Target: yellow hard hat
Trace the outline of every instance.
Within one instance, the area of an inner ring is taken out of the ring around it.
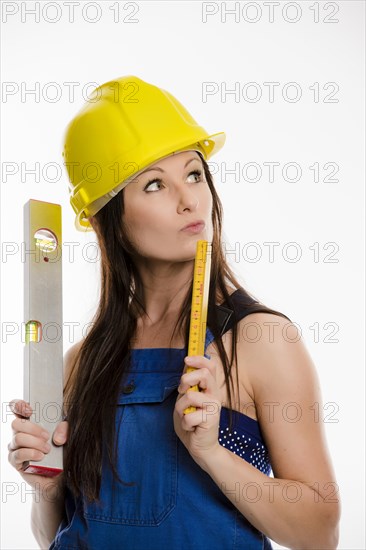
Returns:
[[[75,225],[78,230],[94,230],[87,219],[97,212],[122,189],[150,164],[174,153],[186,150],[198,150],[206,161],[224,145],[226,137],[224,132],[209,135],[193,118],[180,102],[167,91],[131,75],[107,82],[94,89],[89,99],[65,129],[63,155],[70,182],[69,187],[71,205],[76,214]]]

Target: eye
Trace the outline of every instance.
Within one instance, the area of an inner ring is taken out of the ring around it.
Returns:
[[[162,182],[163,181],[159,178],[155,178],[150,180],[149,180],[145,186],[143,190],[146,192],[150,185],[157,183],[161,184]],[[150,192],[149,190],[148,192]]]
[[[189,176],[191,176],[193,174],[197,176],[198,178],[199,179],[195,181],[201,181],[201,177],[200,177],[202,173],[200,170],[195,170],[191,172],[190,172]]]
[[[143,190],[149,192],[156,192],[154,191],[147,191],[148,188],[153,184],[161,184],[162,182],[163,181],[159,178],[156,178],[149,180],[146,184]],[[194,175],[198,177],[198,180],[195,181],[197,182],[201,181],[201,177],[202,173],[200,170],[192,170],[188,175],[189,178],[192,175]]]

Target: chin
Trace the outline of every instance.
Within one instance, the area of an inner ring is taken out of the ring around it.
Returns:
[[[191,241],[190,245],[188,247],[184,247],[187,252],[186,255],[183,251],[183,255],[186,256],[187,261],[192,260],[194,260],[196,255],[197,249],[197,244],[199,240],[206,240],[204,236],[201,236]]]

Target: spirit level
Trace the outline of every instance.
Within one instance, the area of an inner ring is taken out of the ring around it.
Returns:
[[[191,310],[188,355],[204,355],[204,351],[206,335],[207,315],[210,279],[212,244],[204,239],[197,242],[194,269]],[[191,406],[183,410],[185,414],[196,411],[196,407]],[[198,384],[189,388],[187,391],[199,391]],[[188,366],[186,372],[191,372],[196,368]]]
[[[62,237],[61,230],[61,205],[34,200],[29,200],[24,206],[24,235],[25,247],[24,270],[24,307],[25,329],[24,366],[24,381],[23,386],[24,400],[30,403],[33,410],[30,420],[49,431],[51,450],[41,461],[27,461],[23,463],[23,471],[51,477],[59,474],[63,469],[63,447],[55,445],[52,440],[53,433],[58,423],[62,420],[63,394],[63,341],[62,318],[62,273],[61,250]]]

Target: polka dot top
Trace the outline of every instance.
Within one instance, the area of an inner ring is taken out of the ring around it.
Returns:
[[[229,431],[229,409],[222,406],[221,411],[219,433],[219,443],[251,464],[265,474],[269,475],[271,471],[271,467],[267,448],[264,443],[261,433],[259,423],[250,417],[237,411],[232,411],[233,421],[232,431]]]

